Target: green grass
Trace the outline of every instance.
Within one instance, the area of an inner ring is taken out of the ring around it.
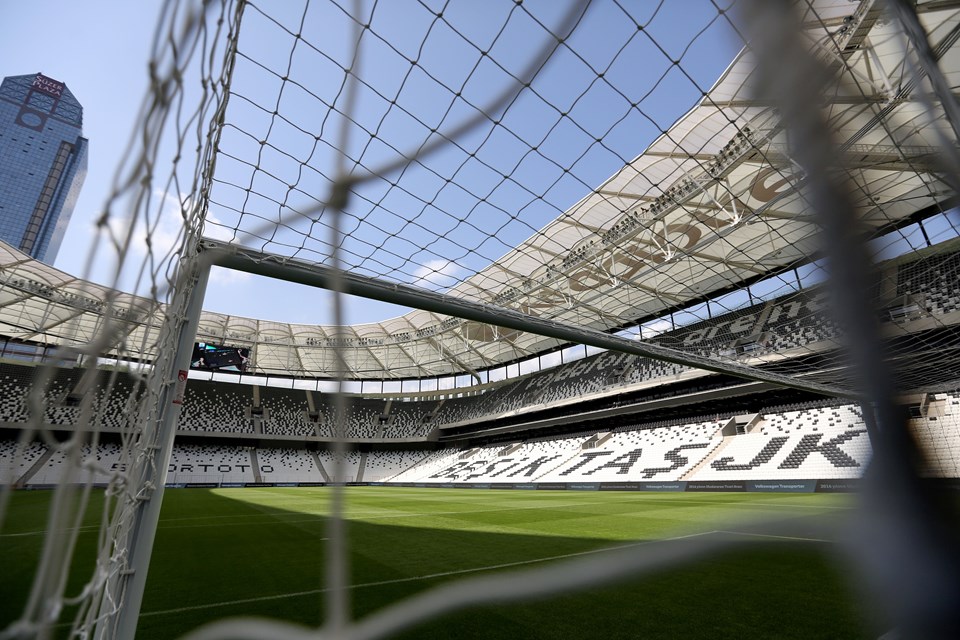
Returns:
[[[737,526],[746,518],[790,518],[802,538],[805,518],[847,509],[846,497],[828,495],[506,491],[359,487],[347,489],[352,614],[362,617],[411,595],[462,578],[543,565],[537,561],[639,540],[653,540]],[[457,612],[409,630],[398,637],[513,638],[848,638],[870,636],[824,542],[771,540],[745,550],[725,554],[666,573],[542,601],[482,607]],[[322,623],[326,520],[331,492],[329,488],[254,488],[242,489],[166,491],[137,638],[170,638],[217,618],[233,615],[269,616],[310,625]],[[31,533],[44,529],[49,492],[19,492],[14,495],[0,543],[0,629],[18,616],[24,602],[43,539]],[[97,537],[92,528],[81,533],[69,594],[79,590],[90,569],[89,552]],[[96,523],[96,508],[86,517],[89,524]]]

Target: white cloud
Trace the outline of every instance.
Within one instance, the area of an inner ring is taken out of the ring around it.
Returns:
[[[153,284],[163,291],[168,267],[169,255],[182,243],[184,226],[181,208],[193,206],[187,196],[165,193],[160,188],[153,191],[147,215],[141,207],[133,213],[128,201],[124,199],[114,202],[105,229],[91,226],[88,247],[96,247],[90,263],[90,271],[76,273],[80,276],[108,286],[117,286],[120,290],[149,296]],[[121,252],[125,252],[123,264],[119,264]]]
[[[208,211],[203,229],[204,236],[215,240],[219,240],[225,242],[229,242],[234,241],[234,230],[225,225],[225,223],[218,218],[212,213]]]
[[[456,285],[459,281],[458,277],[463,271],[462,267],[449,260],[436,259],[428,261],[416,269],[414,275],[415,281],[411,284],[415,286],[433,289],[448,289]]]
[[[251,278],[251,274],[245,272],[217,267],[212,267],[210,274],[210,282],[222,286],[228,286],[249,281]]]
[[[165,277],[171,270],[166,265],[170,255],[181,247],[184,237],[184,211],[190,212],[193,203],[186,194],[167,193],[157,188],[153,193],[153,199],[148,217],[139,210],[135,218],[115,213],[108,220],[109,232],[100,241],[95,269],[99,272],[93,275],[94,280],[111,285],[116,273],[119,248],[126,246],[127,253],[118,283],[121,290],[148,295],[154,278],[146,277],[137,281],[141,268],[151,253],[153,264],[148,266],[156,271],[157,285],[163,290]],[[211,273],[210,282],[223,288],[247,282],[251,276],[243,272],[214,268]],[[233,232],[212,214],[208,214],[208,223],[203,230],[206,236],[219,240],[231,241]],[[130,234],[131,223],[135,226]]]
[[[234,232],[212,213],[208,212],[206,216],[203,232],[204,236],[209,238],[226,242],[230,242],[234,240]],[[215,267],[211,270],[210,279],[211,282],[221,286],[227,286],[251,280],[251,274],[245,272]]]

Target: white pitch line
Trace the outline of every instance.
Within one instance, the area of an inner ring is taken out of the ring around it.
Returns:
[[[715,531],[702,532],[654,540],[648,540],[602,548],[553,556],[480,567],[448,571],[416,576],[348,585],[348,589],[355,589],[382,586],[428,580],[456,575],[460,575],[528,565],[619,550],[661,542],[678,540],[703,536],[718,533]],[[209,603],[141,613],[141,617],[165,615],[236,605],[322,594],[328,592],[329,588],[319,588],[311,590]]]
[[[770,534],[766,534],[754,532],[748,532],[725,530],[717,530],[716,533],[721,533],[752,537],[758,537],[796,541],[802,541],[826,543],[831,543],[835,541],[823,539],[807,537]]]

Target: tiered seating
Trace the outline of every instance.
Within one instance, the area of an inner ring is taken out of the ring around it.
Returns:
[[[309,420],[309,406],[304,392],[296,390],[277,389],[269,387],[261,387],[260,392],[261,407],[264,411],[264,418],[261,423],[264,434],[270,434],[296,436],[311,436],[316,434],[314,426]]]
[[[927,306],[926,311],[937,316],[960,309],[960,289],[957,285],[960,274],[960,252],[941,256],[937,256],[901,265],[898,271],[897,295],[923,294]]]
[[[749,433],[722,438],[719,433],[723,420],[708,420],[676,426],[650,425],[621,429],[593,448],[581,448],[591,442],[587,434],[492,445],[468,450],[451,448],[435,451],[376,451],[366,454],[362,480],[369,482],[478,483],[497,482],[562,482],[566,483],[631,481],[806,480],[860,477],[872,453],[858,406],[829,406],[827,400],[812,405],[768,411]],[[928,406],[928,415],[911,422],[917,438],[927,457],[927,475],[960,477],[960,394],[935,394]],[[253,461],[248,447],[175,445],[170,463],[168,483],[229,483],[254,481]],[[310,452],[303,449],[262,449],[256,451],[261,479],[268,482],[320,482],[324,480]],[[104,442],[94,449],[84,444],[78,473],[71,475],[72,481],[106,483],[114,473],[124,471],[119,446]],[[46,454],[46,446],[33,442],[18,453],[14,439],[0,440],[0,481],[11,484],[24,476]],[[67,452],[57,449],[27,478],[27,484],[42,485],[59,483],[70,466]],[[347,452],[340,481],[355,481],[360,475],[361,453]],[[323,451],[317,453],[327,473],[333,473],[333,452]]]
[[[629,384],[673,376],[690,369],[681,365],[645,358],[636,358],[632,366],[628,365],[624,384]]]
[[[249,447],[195,445],[176,445],[173,450],[168,470],[167,483],[203,483],[214,482],[219,483],[254,482],[254,477]]]
[[[543,477],[543,481],[573,482],[584,481],[592,482],[623,481],[678,480],[691,468],[717,447],[720,443],[717,433],[720,426],[719,422],[703,422],[672,427],[625,430],[614,434],[599,447],[583,450],[567,463]]]
[[[427,403],[413,402],[400,402],[394,401],[391,405],[388,424],[384,426],[383,438],[424,438],[433,430],[434,425],[430,423],[424,423],[423,419],[427,412]]]
[[[449,478],[450,472],[444,470],[449,479],[444,481],[473,482],[490,482],[531,481],[543,479],[550,471],[563,463],[578,452],[584,437],[577,436],[559,439],[541,440],[525,443],[511,451],[512,447],[492,448],[470,458],[462,467],[452,470],[453,478]]]
[[[614,352],[606,352],[576,362],[532,375],[477,396],[447,400],[438,415],[437,422],[443,424],[479,419],[542,404],[550,404],[599,392],[609,388],[675,376],[689,368],[683,366]],[[735,340],[761,332],[770,332],[770,349],[787,349],[823,341],[835,337],[837,333],[835,324],[821,312],[813,311],[820,306],[813,293],[803,292],[770,303],[770,312],[761,326],[757,326],[767,303],[737,310],[716,318],[701,321],[654,338],[653,342],[681,350],[709,356],[725,355]]]
[[[347,408],[346,438],[375,438],[381,429],[380,420],[385,404],[384,400],[371,400],[350,398]],[[319,420],[317,431],[321,437],[333,437],[336,424],[334,407],[330,398],[330,404],[325,403],[318,406]]]
[[[56,425],[72,425],[76,424],[80,415],[80,408],[76,406],[70,406],[66,404],[68,395],[72,393],[80,377],[80,371],[75,372],[68,369],[56,369],[51,372],[50,380],[44,395],[44,423]]]
[[[436,416],[435,423],[440,424],[450,424],[468,420],[478,419],[494,412],[498,413],[509,412],[523,405],[523,395],[518,393],[519,389],[527,383],[529,379],[524,379],[492,389],[480,395],[461,398],[453,398],[446,400]]]
[[[497,456],[492,449],[473,454],[461,467],[457,451],[428,456],[416,474],[405,470],[403,454],[379,453],[369,455],[365,480],[395,472],[398,480],[444,482],[467,477],[482,482],[508,478],[511,473],[549,481],[633,480],[649,474],[644,469],[667,469],[639,479],[679,478],[695,466],[697,456],[710,456],[715,438],[701,434],[696,425],[672,426],[663,431],[647,426],[618,433],[598,450],[568,453],[560,444],[534,446],[530,442],[508,456]],[[435,427],[466,421],[481,421],[501,414],[563,404],[639,382],[656,383],[684,371],[685,367],[614,352],[606,352],[517,379],[481,394],[445,400],[433,421],[423,422],[439,400],[415,401],[351,398],[346,419],[348,438],[425,438]],[[870,457],[861,419],[853,408],[806,408],[771,413],[752,433],[728,439],[718,457],[698,470],[694,479],[739,478],[825,478],[858,475]],[[315,393],[319,423],[309,421],[306,392],[262,386],[259,391],[262,419],[252,418],[253,392],[247,385],[189,380],[178,429],[198,432],[252,434],[258,421],[264,436],[332,437],[334,420],[330,397]],[[771,336],[770,348],[782,351],[836,338],[837,329],[822,308],[825,303],[817,289],[799,292],[660,335],[653,341],[691,352],[725,356],[735,340],[762,332]],[[138,425],[135,377],[127,373],[116,374],[112,393],[105,388],[111,374],[103,370],[94,388],[83,393],[77,388],[84,371],[68,367],[53,370],[44,395],[43,422],[57,426],[76,426],[81,408],[76,404],[88,397],[108,429]],[[960,252],[898,265],[896,296],[922,294],[931,315],[960,310]],[[927,447],[931,473],[957,476],[960,450],[955,396],[942,396],[948,411],[926,416],[916,435]],[[26,395],[41,369],[31,365],[0,364],[0,422],[19,424],[29,419]],[[551,459],[534,469],[502,471],[505,465],[485,467],[503,457],[528,464],[544,456]],[[45,477],[64,463],[57,453],[37,473]],[[650,390],[645,398],[676,391],[676,386]],[[280,466],[307,464],[294,453]],[[360,456],[351,457],[350,473],[356,478]],[[447,478],[428,478],[448,468],[456,467]],[[598,464],[575,466],[586,457]],[[691,381],[682,387],[685,392],[700,383]],[[24,461],[14,460],[11,468],[21,469]],[[674,466],[681,456],[688,462]],[[284,471],[298,474],[300,467]]]
[[[0,377],[0,421],[11,422],[27,422],[30,418],[28,402],[28,395],[35,381],[43,374],[49,375],[48,382],[43,394],[43,421],[50,424],[65,425],[75,424],[79,409],[66,405],[65,398],[73,391],[81,372],[68,369],[57,369],[42,372],[39,368],[3,365]]]
[[[107,483],[115,473],[121,473],[126,470],[120,462],[121,452],[119,445],[112,443],[101,443],[95,448],[88,444],[80,445],[79,465],[71,466],[69,452],[62,447],[52,453],[48,461],[28,479],[29,484],[41,485],[46,484],[56,484],[66,480],[76,483]]]
[[[823,307],[825,302],[820,293],[814,290],[784,296],[768,304],[767,316],[761,330],[771,337],[769,348],[775,351],[784,351],[813,344],[838,337],[838,330],[831,314],[827,313]]]
[[[303,449],[265,449],[257,450],[258,463],[262,481],[267,482],[320,482],[324,480],[310,452]]]
[[[835,322],[829,316],[822,315],[818,316],[807,316],[785,323],[778,331],[773,334],[772,348],[777,351],[785,351],[796,348],[810,345],[827,340],[835,340],[839,335],[839,331]]]
[[[355,451],[347,452],[342,459],[342,467],[341,474],[335,477],[334,466],[334,453],[331,451],[321,451],[317,454],[325,470],[332,480],[342,482],[351,482],[355,481],[359,472],[360,454]]]
[[[26,402],[27,393],[30,387],[32,380],[33,369],[26,367],[3,366],[0,375],[0,421],[7,422],[21,423],[29,421],[29,415]]]
[[[96,390],[97,408],[101,417],[101,425],[108,428],[121,429],[127,429],[138,426],[138,420],[137,411],[139,398],[145,391],[143,383],[137,384],[127,374],[116,374],[108,393],[108,381],[104,378],[102,385]]]
[[[133,391],[133,382],[127,374],[102,371],[98,376],[97,385],[92,392],[91,420],[101,417],[101,427],[118,428],[129,426],[131,420],[136,421],[135,411],[130,408],[136,406],[137,398]],[[54,369],[50,374],[49,382],[43,394],[43,422],[47,424],[68,426],[77,425],[82,414],[80,404],[84,398],[77,387],[84,372],[79,369]],[[0,367],[0,422],[25,423],[30,419],[27,398],[33,382],[40,374],[41,369],[5,364]]]
[[[385,402],[381,400],[353,399],[349,402],[347,433],[347,438],[372,438],[377,436],[381,429],[380,418],[383,413]]]
[[[20,448],[16,440],[6,439],[0,441],[0,484],[7,485],[16,483],[48,449],[42,443],[32,442]]]
[[[676,480],[719,445],[720,439],[715,437],[720,426],[718,422],[705,422],[667,428],[628,430],[614,434],[597,448],[580,449],[587,437],[582,435],[555,439],[533,441],[519,445],[498,445],[484,448],[463,459],[458,451],[447,456],[437,456],[396,477],[397,481],[436,482],[500,482],[533,481],[550,482],[666,480]]]
[[[660,335],[653,342],[685,351],[691,351],[704,356],[716,355],[727,347],[732,341],[751,335],[758,320],[762,304],[731,311],[718,317],[704,319],[671,332]]]
[[[374,451],[367,454],[363,477],[364,482],[381,482],[389,480],[424,459],[428,453],[424,451],[404,451]]]
[[[572,363],[537,373],[493,389],[481,395],[447,400],[438,413],[436,423],[449,424],[467,420],[475,420],[506,413],[532,406],[550,404],[595,393],[624,383],[617,372],[629,369],[641,370],[643,365],[636,364],[640,359],[631,355],[613,352],[605,352]],[[673,371],[674,365],[660,363],[665,371]]]
[[[226,384],[197,380],[191,380],[187,385],[178,426],[179,430],[218,432],[253,433],[253,423],[246,413],[252,405],[252,396],[250,388],[246,386]]]
[[[421,478],[429,476],[438,472],[452,465],[463,452],[463,450],[454,448],[440,450],[431,452],[413,467],[399,473],[390,479],[393,482],[419,482]]]
[[[438,425],[481,420],[506,413],[565,402],[634,383],[660,380],[683,372],[685,367],[613,352],[606,352],[517,379],[477,395],[446,399],[434,420],[424,424],[423,417],[434,408],[436,400],[425,402],[394,401],[388,412],[385,399],[353,399],[346,419],[348,438],[423,438]],[[738,339],[761,334],[771,339],[765,348],[783,351],[834,339],[839,333],[829,314],[822,312],[825,302],[819,289],[808,289],[661,334],[651,341],[685,351],[723,357],[737,355],[731,344]],[[254,421],[247,410],[253,405],[252,392],[247,386],[192,380],[188,383],[179,428],[192,431],[246,433],[254,432]],[[896,297],[922,295],[928,313],[938,315],[960,310],[960,252],[903,263],[897,266]],[[302,391],[262,387],[261,404],[264,409],[262,431],[267,435],[332,437],[332,407],[320,393],[316,395],[321,422],[315,426],[308,421],[306,397]],[[55,370],[44,396],[44,422],[56,425],[76,425],[79,415],[77,384],[83,371],[69,367]],[[40,369],[33,366],[2,364],[0,368],[0,422],[25,423],[29,417],[25,397]],[[137,422],[130,397],[135,381],[127,374],[118,374],[112,394],[104,389],[110,373],[103,371],[95,389],[87,392],[104,417],[103,424],[111,429]],[[388,413],[386,424],[380,418]]]
[[[836,408],[820,408],[787,412],[772,416],[759,428],[750,433],[727,438],[723,448],[711,462],[700,469],[691,480],[751,479],[756,480],[820,479],[860,477],[872,454],[862,419],[856,407],[850,405]]]
[[[506,452],[515,445],[496,444],[487,446],[474,450],[451,452],[450,456],[429,461],[429,465],[421,464],[402,475],[410,481],[432,483],[471,482],[486,482],[498,477],[500,481],[526,481],[534,479],[530,476],[547,471],[543,467],[552,461],[555,466],[559,461],[561,453],[534,455],[532,450],[518,455],[509,454],[500,456],[501,452]]]

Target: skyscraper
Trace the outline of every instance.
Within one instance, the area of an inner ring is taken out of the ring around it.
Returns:
[[[54,263],[86,173],[88,140],[82,137],[82,107],[64,83],[39,74],[5,77],[0,85],[0,239],[41,261]]]

